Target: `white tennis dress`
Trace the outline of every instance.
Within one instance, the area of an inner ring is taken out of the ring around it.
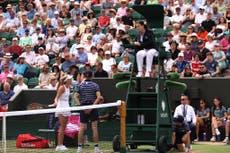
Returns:
[[[70,107],[69,102],[70,89],[68,87],[67,89],[65,85],[64,84],[64,88],[65,90],[63,94],[62,92],[62,94],[58,100],[58,103],[56,108],[58,109],[63,108],[68,108]],[[71,112],[69,111],[62,111],[64,112],[60,111],[62,112],[56,112],[55,114],[56,118],[59,114],[62,114],[64,116],[70,116],[71,114]]]

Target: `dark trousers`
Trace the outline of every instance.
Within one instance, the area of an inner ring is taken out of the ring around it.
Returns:
[[[190,134],[190,138],[191,142],[195,140],[193,139],[196,139],[196,124],[195,126],[192,122],[188,122],[189,127],[191,132]]]

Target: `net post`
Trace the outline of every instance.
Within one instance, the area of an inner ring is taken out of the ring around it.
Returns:
[[[2,125],[2,152],[5,153],[6,153],[6,114],[4,113],[2,117],[3,118],[2,122],[3,120]]]
[[[123,100],[121,103],[120,114],[120,153],[126,153],[126,104]]]

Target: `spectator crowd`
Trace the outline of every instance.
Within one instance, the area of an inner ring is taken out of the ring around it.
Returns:
[[[106,0],[102,1],[92,0],[84,0],[80,1],[70,0],[0,0],[0,36],[1,40],[0,45],[0,82],[3,88],[5,82],[9,83],[12,91],[16,92],[22,89],[32,88],[51,89],[57,89],[59,79],[63,72],[72,75],[75,83],[79,83],[83,78],[81,74],[85,70],[92,70],[94,73],[94,77],[101,77],[112,78],[115,73],[122,72],[131,71],[132,69],[135,56],[135,48],[128,44],[132,44],[136,39],[139,33],[136,27],[138,20],[143,19],[140,14],[132,9],[132,5],[142,5],[159,4],[164,7],[164,26],[162,32],[164,37],[160,40],[166,51],[172,53],[172,57],[165,60],[165,70],[168,72],[177,72],[181,74],[181,77],[195,77],[199,79],[224,75],[228,68],[230,53],[230,2],[227,0],[137,0]],[[158,29],[152,29],[156,39],[158,39]],[[150,69],[155,73],[154,66]]]

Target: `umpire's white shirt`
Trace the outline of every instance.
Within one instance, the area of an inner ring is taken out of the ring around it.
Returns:
[[[193,122],[191,123],[196,124],[196,117],[195,112],[192,106],[188,105],[185,105],[186,115],[186,117],[185,118],[187,122]],[[174,117],[176,117],[180,115],[183,116],[183,112],[184,106],[182,103],[181,105],[177,106],[174,113]]]

